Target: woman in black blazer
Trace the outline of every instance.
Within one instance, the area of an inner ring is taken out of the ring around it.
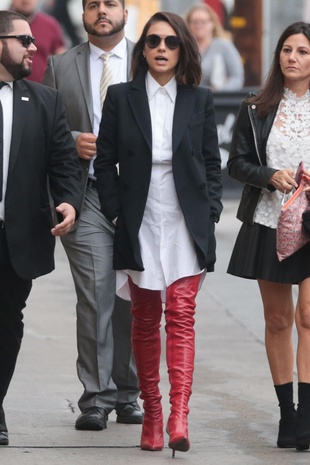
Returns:
[[[132,300],[132,339],[144,408],[141,448],[147,450],[161,450],[163,446],[163,417],[159,387],[160,345],[160,324],[162,313],[162,303],[165,302],[167,345],[166,349],[169,378],[171,386],[170,395],[171,411],[168,421],[169,447],[175,450],[187,451],[189,447],[187,419],[194,363],[194,326],[195,298],[206,272],[214,270],[215,252],[214,223],[218,221],[222,208],[221,199],[221,170],[212,96],[211,91],[198,87],[201,75],[198,49],[183,20],[177,14],[160,12],[153,15],[146,25],[133,51],[133,81],[108,87],[97,143],[97,157],[95,165],[99,196],[103,212],[110,221],[116,224],[114,247],[114,267],[117,271],[117,293]]]

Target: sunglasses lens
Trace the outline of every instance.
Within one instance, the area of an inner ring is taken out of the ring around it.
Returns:
[[[24,36],[20,39],[22,39],[22,43],[25,48],[29,47],[31,43],[34,43],[34,38],[30,36]]]
[[[149,48],[153,48],[157,47],[160,43],[161,42],[161,38],[158,36],[154,34],[153,34],[151,35],[150,35],[145,38],[145,42],[146,44]]]
[[[167,36],[165,40],[165,43],[168,48],[173,50],[178,48],[180,44],[178,37],[174,36]]]
[[[148,47],[150,48],[154,48],[158,47],[161,42],[161,37],[155,34],[151,34],[145,38],[145,42]],[[173,50],[178,48],[180,44],[180,39],[176,36],[167,36],[164,40],[166,45],[169,49]]]

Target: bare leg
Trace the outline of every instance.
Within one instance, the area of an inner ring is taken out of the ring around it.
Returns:
[[[299,295],[296,312],[296,323],[298,334],[297,365],[298,371],[298,405],[296,425],[296,445],[297,449],[308,449],[310,444],[310,375],[309,371],[310,365],[310,277],[301,282],[299,289]]]
[[[294,321],[294,306],[292,296],[292,286],[289,284],[276,283],[260,280],[258,282],[262,298],[264,308],[265,326],[265,338],[266,350],[272,377],[275,385],[285,384],[293,381],[293,370],[294,358],[292,340],[292,329]]]
[[[296,413],[293,400],[293,367],[294,359],[292,341],[292,329],[294,321],[294,306],[292,296],[292,286],[289,284],[283,284],[264,281],[259,281],[259,285],[264,307],[265,325],[265,336],[266,350],[275,389],[278,398],[280,410],[280,414],[279,429],[277,441],[277,446],[281,448],[288,448],[295,447],[296,443],[295,435]]]
[[[299,290],[299,295],[296,312],[296,323],[298,334],[297,365],[298,371],[298,378],[299,382],[310,383],[310,278],[306,278],[300,285]]]

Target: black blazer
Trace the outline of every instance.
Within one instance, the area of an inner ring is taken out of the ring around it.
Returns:
[[[55,205],[65,202],[73,205],[78,213],[81,207],[82,196],[81,172],[73,138],[68,127],[63,106],[58,92],[40,84],[25,80],[14,81],[13,92],[13,118],[12,135],[5,203],[5,227],[9,253],[11,261],[16,273],[24,279],[32,279],[50,272],[54,269],[54,254],[55,239],[50,232],[53,225],[52,211],[49,203],[48,182]]]
[[[114,244],[114,269],[124,269],[143,270],[138,238],[139,229],[142,221],[147,198],[152,166],[152,139],[151,120],[145,84],[145,74],[141,72],[133,82],[110,86],[105,101],[97,144],[97,158],[95,162],[95,173],[98,184],[98,191],[103,214],[111,221],[118,216]],[[215,258],[214,222],[218,221],[222,208],[220,199],[222,194],[221,167],[212,95],[210,90],[179,85],[177,91],[172,135],[173,157],[172,161],[174,180],[179,201],[190,233],[193,238],[198,259],[201,269],[207,267],[209,271],[213,270]],[[119,162],[119,176],[116,166]]]

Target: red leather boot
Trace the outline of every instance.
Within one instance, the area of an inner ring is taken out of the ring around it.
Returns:
[[[185,452],[189,450],[190,446],[188,434],[188,422],[187,418],[189,411],[188,404],[192,389],[191,391],[193,377],[195,348],[194,317],[196,304],[195,299],[197,294],[201,276],[199,275],[180,279],[167,288],[165,313],[166,321],[167,344],[166,353],[168,370],[170,385],[170,405],[171,403],[170,415],[167,424],[167,432],[169,435],[169,446],[173,451],[173,457],[176,450]]]
[[[132,345],[135,358],[139,382],[140,398],[143,399],[144,414],[140,447],[144,450],[157,451],[162,450],[164,445],[163,430],[163,417],[161,401],[161,396],[158,385],[160,380],[160,363],[161,347],[160,324],[162,313],[162,302],[160,292],[141,289],[129,280],[132,303],[132,313],[133,317],[132,326]]]

